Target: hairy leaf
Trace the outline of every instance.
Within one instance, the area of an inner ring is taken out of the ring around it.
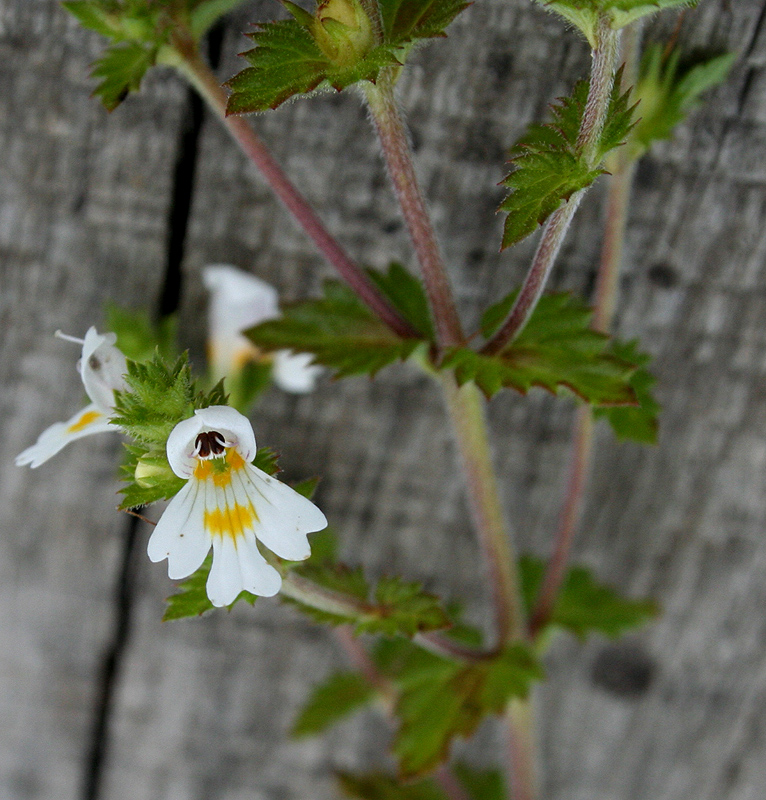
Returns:
[[[640,627],[656,617],[659,612],[657,604],[652,600],[645,599],[635,600],[622,597],[610,586],[598,583],[588,569],[577,566],[570,569],[563,584],[548,624],[562,628],[582,639],[593,633],[599,633],[615,639],[627,631]],[[540,560],[526,555],[519,560],[522,584],[522,594],[529,611],[533,607],[543,580],[546,565]]]
[[[339,672],[333,674],[322,683],[313,688],[311,695],[301,710],[292,729],[292,736],[301,737],[319,733],[365,705],[374,698],[374,688],[357,672]]]
[[[657,381],[645,366],[651,361],[650,356],[639,351],[637,340],[625,343],[613,339],[611,350],[614,355],[623,360],[638,365],[630,380],[630,384],[634,391],[638,402],[638,406],[619,406],[594,409],[594,413],[597,418],[603,418],[608,421],[619,441],[633,441],[643,444],[656,444],[658,435],[658,416],[660,408],[652,393],[652,387]]]
[[[107,110],[112,111],[126,98],[131,91],[138,91],[144,75],[149,68],[155,63],[156,51],[138,42],[128,42],[108,47],[94,65],[92,75],[100,81],[93,93],[98,96]]]
[[[646,49],[642,61],[639,80],[634,93],[640,102],[639,110],[640,118],[630,136],[629,146],[631,158],[638,158],[650,148],[654,141],[671,138],[675,127],[700,104],[700,95],[724,82],[737,56],[734,52],[684,62],[680,51],[676,49],[666,58],[662,44],[654,44]]]
[[[85,27],[109,38],[114,38],[120,36],[120,29],[113,15],[109,14],[106,8],[89,0],[67,0],[60,4],[74,16]]]
[[[633,405],[637,403],[635,391],[629,383],[637,365],[610,352],[608,337],[590,329],[591,310],[578,299],[568,294],[553,294],[542,297],[522,332],[497,355],[485,355],[466,348],[458,348],[448,352],[442,367],[453,369],[460,384],[473,380],[488,398],[505,386],[524,394],[534,385],[555,393],[565,388],[592,405]],[[485,313],[481,329],[487,337],[492,335],[510,310],[518,292],[514,292]]]
[[[549,11],[555,12],[574,25],[585,35],[593,48],[596,44],[596,34],[599,18],[605,14],[610,21],[612,28],[618,29],[640,18],[665,9],[695,6],[699,0],[535,0]]]
[[[462,0],[380,0],[380,8],[384,31],[384,41],[396,47],[400,47],[412,41],[445,36],[445,29],[461,11],[471,4]]]
[[[597,146],[595,162],[587,159],[579,149],[577,143],[588,94],[588,81],[581,81],[576,84],[571,97],[559,99],[558,104],[551,106],[553,120],[546,124],[533,124],[511,150],[511,159],[514,169],[503,182],[511,192],[499,209],[508,213],[505,223],[502,247],[507,247],[521,240],[530,234],[575,193],[589,186],[604,170],[600,165],[606,154],[623,142],[631,128],[633,107],[629,106],[629,96],[619,92],[619,78],[612,92],[606,121]]]
[[[315,362],[334,369],[339,377],[367,373],[373,375],[387,364],[410,357],[423,340],[400,338],[366,307],[349,288],[339,282],[326,281],[323,299],[303,301],[284,307],[282,318],[267,321],[247,331],[245,335],[265,352],[286,349],[313,354]]]
[[[493,659],[473,664],[458,663],[437,656],[404,640],[391,640],[378,643],[374,656],[378,668],[398,686],[399,696],[395,711],[400,722],[392,749],[399,762],[400,777],[407,779],[419,777],[429,772],[448,757],[453,739],[471,735],[486,716],[503,712],[509,700],[514,697],[526,697],[533,681],[543,679],[542,667],[527,645],[519,643],[510,646]]]
[[[406,270],[401,264],[393,262],[386,273],[375,270],[367,270],[368,274],[381,291],[407,322],[426,339],[434,339],[434,332],[427,297],[422,284],[419,279]]]

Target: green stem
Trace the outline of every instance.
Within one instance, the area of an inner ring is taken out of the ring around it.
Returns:
[[[530,633],[533,637],[550,619],[565,576],[574,536],[579,526],[593,454],[593,418],[590,406],[580,406],[576,413],[572,443],[568,481],[553,549],[530,623]],[[635,164],[622,149],[615,154],[606,203],[606,220],[597,281],[592,328],[605,334],[610,332],[617,302],[629,203]],[[623,43],[623,55],[625,62],[623,82],[634,81],[638,63],[640,29],[638,25],[628,26]]]
[[[536,800],[539,796],[539,757],[535,731],[535,718],[532,699],[513,699],[508,705],[506,716],[509,738],[509,752],[511,796],[514,800]]]
[[[472,381],[459,388],[452,372],[444,371],[440,375],[447,407],[460,455],[472,518],[484,556],[492,590],[499,648],[514,639],[522,639],[525,634],[525,623],[521,600],[517,562],[499,498],[495,473],[492,461],[482,396]]]
[[[444,348],[461,344],[464,338],[452,291],[436,238],[416,176],[407,135],[396,103],[392,76],[390,70],[382,73],[376,84],[365,82],[365,93],[395,193],[421,266],[425,286],[435,324],[438,343]]]
[[[575,213],[587,189],[582,189],[574,194],[550,216],[543,229],[540,241],[528,273],[508,317],[499,330],[486,344],[482,352],[489,354],[498,353],[521,332],[532,314],[542,294]],[[613,31],[605,16],[599,24],[596,46],[594,50],[589,92],[577,142],[577,148],[591,169],[598,163],[598,144],[606,119],[614,76],[619,42],[619,32]]]
[[[243,117],[226,115],[227,98],[216,77],[201,57],[195,45],[179,40],[175,44],[178,61],[175,65],[201,95],[213,112],[222,122],[248,159],[253,163],[293,217],[314,242],[320,251],[361,299],[399,336],[405,338],[420,338],[420,334],[388,303],[362,268],[350,259],[338,242],[329,232],[312,208],[273,158],[264,144]]]
[[[283,575],[281,592],[284,596],[321,611],[338,616],[350,618],[368,616],[375,613],[376,607],[354,596],[332,590],[322,586],[293,572],[289,572]]]

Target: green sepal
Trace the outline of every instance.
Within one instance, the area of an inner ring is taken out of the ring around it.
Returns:
[[[314,687],[309,698],[301,710],[292,728],[291,735],[296,738],[318,734],[364,706],[374,699],[375,693],[373,688],[359,672],[335,672],[323,682]]]
[[[666,58],[664,46],[658,43],[648,47],[643,55],[635,95],[639,102],[639,119],[629,138],[629,158],[634,159],[641,157],[655,141],[671,138],[674,130],[700,103],[700,94],[723,83],[737,57],[736,53],[727,53],[705,58],[683,60],[680,50],[674,49]]]
[[[607,406],[636,405],[638,401],[631,380],[637,365],[617,355],[610,347],[610,338],[589,328],[592,312],[584,303],[573,295],[559,293],[542,296],[521,334],[496,354],[486,355],[464,347],[449,350],[442,363],[442,368],[453,369],[460,385],[473,380],[489,399],[502,388],[511,388],[523,394],[535,385],[555,394],[566,389],[592,405]],[[494,333],[510,311],[518,291],[517,290],[486,311],[482,323],[482,331],[488,338]]]
[[[145,73],[156,61],[156,49],[137,42],[125,42],[107,47],[102,55],[95,63],[92,70],[92,76],[100,81],[92,94],[97,96],[108,111],[114,110],[128,95],[132,91],[138,91]]]
[[[618,441],[632,441],[642,444],[657,444],[659,426],[658,421],[660,406],[652,394],[652,388],[657,380],[645,366],[651,361],[650,356],[639,351],[637,341],[622,342],[613,339],[611,346],[611,352],[620,359],[635,364],[637,368],[629,380],[638,402],[638,406],[619,406],[594,409],[594,417],[607,419]]]
[[[410,49],[416,42],[445,35],[444,30],[459,12],[470,4],[459,0],[382,0],[380,8],[384,39],[350,60],[335,61],[321,47],[316,36],[325,36],[324,31],[317,34],[318,19],[289,1],[284,4],[294,19],[259,24],[257,31],[248,35],[257,47],[243,54],[251,65],[233,78],[227,84],[232,91],[226,113],[242,113],[263,111],[277,107],[291,97],[310,93],[319,88],[331,88],[339,91],[359,81],[376,82],[382,69],[400,66]],[[345,27],[331,18],[321,23],[328,35],[342,37]]]
[[[127,309],[110,302],[106,304],[105,311],[106,328],[117,335],[116,345],[126,357],[135,361],[142,362],[150,360],[156,351],[165,360],[177,359],[178,353],[176,343],[177,319],[175,315],[164,316],[157,322],[153,321],[147,311],[142,309]]]
[[[471,664],[458,663],[438,656],[401,639],[379,641],[373,655],[379,670],[396,684],[399,694],[394,711],[400,723],[391,749],[398,760],[400,778],[407,780],[423,776],[447,759],[452,742],[457,737],[469,737],[487,715],[502,714],[513,697],[526,698],[533,682],[544,677],[543,669],[528,645],[521,643],[511,645],[494,658]]]
[[[215,608],[207,596],[206,583],[212,564],[212,556],[210,553],[206,558],[201,567],[190,576],[178,584],[176,593],[166,598],[166,608],[161,620],[166,621],[199,616],[205,612]],[[230,609],[241,600],[253,605],[257,601],[257,596],[243,590],[227,608]]]
[[[570,569],[563,583],[547,626],[562,628],[583,641],[590,634],[599,633],[610,638],[616,638],[628,631],[635,630],[658,616],[659,608],[655,601],[648,599],[635,600],[622,597],[610,586],[599,583],[588,569],[576,565]],[[529,556],[522,556],[519,562],[523,596],[528,612],[532,610],[540,590],[545,572],[545,565],[542,560]]]
[[[281,318],[267,321],[245,332],[246,336],[262,350],[268,352],[286,349],[313,354],[315,362],[335,370],[338,377],[362,374],[372,375],[393,362],[409,358],[426,340],[400,338],[365,305],[358,298],[350,288],[336,281],[325,281],[322,299],[309,300],[283,306]],[[401,314],[412,317],[423,328],[427,324],[418,310],[406,305]],[[396,296],[395,286],[388,274],[380,287]],[[414,299],[411,306],[420,305]]]
[[[699,0],[535,0],[547,10],[558,14],[579,29],[594,48],[597,43],[597,33],[600,18],[606,16],[614,30],[619,29],[642,17],[667,9],[689,7],[695,6]]]
[[[535,231],[562,203],[569,200],[573,194],[589,186],[604,170],[600,165],[608,152],[623,143],[633,124],[633,107],[629,102],[629,93],[620,93],[620,73],[618,73],[611,95],[605,123],[595,150],[595,158],[590,160],[580,151],[577,144],[588,95],[589,81],[579,81],[575,86],[571,97],[559,98],[558,103],[551,106],[553,120],[545,124],[533,124],[511,150],[511,161],[515,169],[502,181],[511,192],[500,206],[500,210],[507,212],[502,243],[503,249],[516,243]]]

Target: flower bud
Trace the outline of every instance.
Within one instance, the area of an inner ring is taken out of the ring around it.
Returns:
[[[155,456],[146,456],[138,460],[134,473],[135,483],[143,488],[152,488],[164,480],[174,477],[167,463],[163,463]]]
[[[325,55],[337,65],[341,67],[352,66],[366,56],[374,46],[375,41],[371,21],[358,0],[325,0],[318,6],[312,29],[312,33],[316,42]]]

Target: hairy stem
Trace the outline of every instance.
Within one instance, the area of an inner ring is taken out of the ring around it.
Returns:
[[[312,208],[273,158],[264,144],[244,118],[237,116],[226,116],[227,99],[217,79],[194,46],[183,42],[176,42],[176,49],[180,57],[177,67],[199,92],[214,113],[223,123],[249,160],[258,168],[264,178],[296,221],[310,237],[321,252],[356,293],[375,313],[379,318],[402,338],[419,338],[419,334],[398,313],[381,294],[364,270],[351,260],[337,241],[329,232]]]
[[[576,411],[571,450],[568,482],[555,538],[553,552],[549,560],[539,595],[530,622],[530,632],[533,637],[549,620],[564,579],[574,537],[579,525],[592,460],[594,423],[590,407],[582,406]],[[603,333],[610,332],[617,301],[629,202],[635,163],[627,154],[627,148],[615,153],[606,204],[606,219],[596,289],[592,328]],[[623,42],[623,57],[626,62],[622,80],[634,82],[639,58],[640,27],[634,24],[628,27]]]
[[[447,407],[460,455],[472,518],[484,556],[492,590],[499,647],[514,639],[524,638],[525,624],[521,601],[517,562],[499,498],[496,477],[492,462],[482,396],[472,381],[459,388],[452,372],[445,371],[440,375]]]
[[[541,296],[575,213],[587,189],[583,189],[575,193],[558,209],[550,216],[544,227],[539,244],[524,282],[508,317],[499,330],[482,349],[484,353],[491,354],[499,352],[519,334],[529,319]],[[618,50],[619,33],[611,29],[605,17],[599,25],[596,48],[594,49],[589,92],[577,142],[577,148],[592,169],[598,164],[598,144],[606,118],[613,81]]]
[[[384,71],[376,84],[365,83],[366,97],[395,192],[421,267],[426,290],[435,324],[438,342],[443,347],[455,346],[463,342],[463,333],[446,271],[435,235],[416,176],[407,135],[395,100],[393,82],[390,73]]]
[[[509,739],[509,753],[511,796],[514,800],[536,800],[539,796],[539,766],[538,747],[535,734],[534,719],[534,712],[531,698],[527,699],[514,699],[510,702],[506,712],[506,717]]]

